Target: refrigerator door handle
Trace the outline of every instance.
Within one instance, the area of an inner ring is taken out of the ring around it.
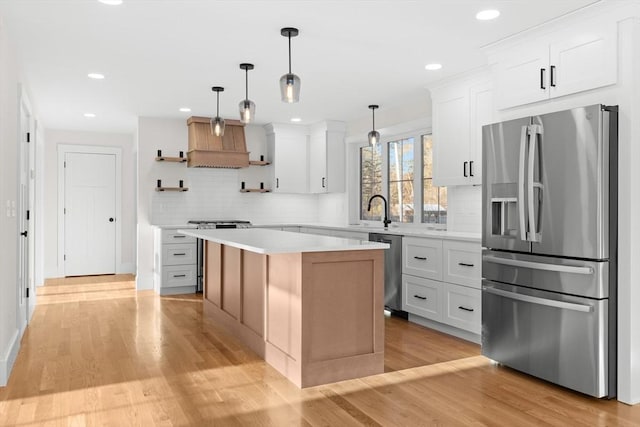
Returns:
[[[524,193],[525,179],[525,161],[526,147],[528,136],[528,126],[522,126],[521,130],[520,151],[518,175],[518,197],[517,202],[519,214],[519,220],[520,236],[521,240],[525,241],[527,240],[525,216],[525,208],[524,203],[525,197]]]
[[[563,309],[588,313],[593,311],[593,307],[589,305],[578,304],[538,297],[516,293],[489,287],[485,287],[482,291],[489,293],[511,299],[530,303]]]
[[[541,183],[534,182],[534,169],[537,151],[538,135],[542,136],[542,129],[540,125],[530,125],[528,130],[529,140],[528,174],[527,187],[529,233],[528,240],[532,242],[539,242],[541,237],[537,230],[537,218],[535,210],[534,195],[534,187],[539,188],[540,192],[543,189]]]
[[[484,261],[492,263],[518,267],[528,268],[532,269],[565,273],[569,273],[586,275],[590,275],[594,273],[594,269],[592,267],[584,266],[576,266],[552,264],[503,258],[488,255],[483,257]]]

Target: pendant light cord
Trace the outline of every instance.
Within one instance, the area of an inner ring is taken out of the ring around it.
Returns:
[[[246,80],[246,84],[245,86],[246,90],[246,95],[245,99],[248,100],[248,68],[245,68]]]
[[[289,74],[291,74],[291,32],[289,32],[288,35],[289,53]]]
[[[216,92],[217,96],[217,111],[216,116],[219,117],[219,93],[218,91]]]
[[[373,127],[373,131],[375,131],[375,108],[372,108],[372,117]]]

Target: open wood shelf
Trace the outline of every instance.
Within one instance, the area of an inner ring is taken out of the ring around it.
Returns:
[[[188,191],[188,187],[157,187],[156,186],[155,191],[159,192],[170,191],[179,192],[183,192]]]
[[[250,189],[246,188],[244,189],[240,189],[240,192],[245,193],[251,192],[264,193],[270,192],[272,190],[264,189]]]
[[[259,160],[250,160],[249,163],[251,165],[259,166],[263,166],[270,165],[271,163],[267,161]]]
[[[160,156],[156,156],[155,159],[156,161],[175,162],[182,163],[187,162],[187,158],[185,157],[178,157]]]

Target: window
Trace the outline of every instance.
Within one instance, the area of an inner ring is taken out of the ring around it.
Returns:
[[[432,223],[445,224],[447,221],[447,191],[446,187],[434,187],[432,183],[433,169],[432,153],[433,149],[433,143],[431,135],[422,135],[423,171],[423,200],[422,223]]]
[[[367,210],[368,199],[375,194],[381,194],[382,190],[382,145],[379,143],[374,146],[360,147],[360,186],[361,190],[360,205],[360,218],[363,220],[377,220],[383,216],[383,203],[378,203],[373,204],[370,211]]]
[[[394,222],[410,223],[414,221],[414,138],[410,137],[405,139],[394,141],[388,143],[388,184],[389,206],[389,218]]]

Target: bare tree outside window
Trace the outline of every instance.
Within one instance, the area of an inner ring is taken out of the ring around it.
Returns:
[[[414,187],[413,183],[414,173],[414,138],[407,138],[401,140],[389,142],[388,145],[389,162],[388,166],[389,176],[388,190],[389,198],[389,219],[395,222],[409,223],[413,222],[414,216]]]
[[[361,190],[360,207],[360,220],[378,220],[384,214],[382,204],[374,204],[370,212],[366,211],[369,198],[375,194],[381,194],[382,190],[382,145],[379,143],[372,146],[368,146],[360,148],[360,186]]]
[[[423,198],[422,223],[428,223],[447,224],[447,187],[435,187],[432,182],[433,170],[433,141],[431,135],[422,135],[423,161]]]

